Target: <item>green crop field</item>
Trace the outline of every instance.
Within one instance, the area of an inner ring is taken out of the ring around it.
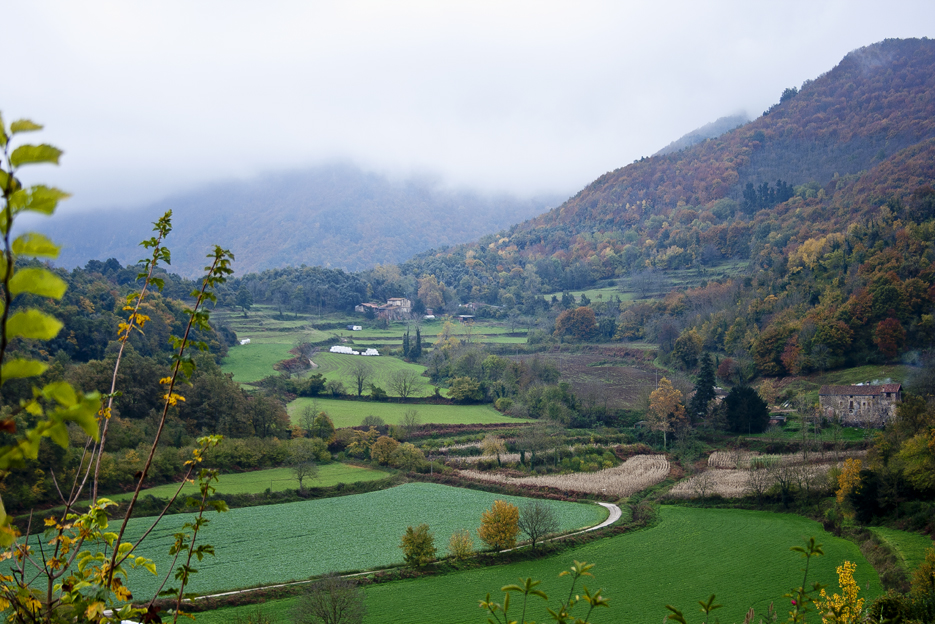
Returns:
[[[379,416],[386,424],[398,424],[407,410],[415,410],[422,424],[474,424],[517,423],[534,422],[530,420],[511,417],[498,412],[489,405],[454,405],[408,404],[328,399],[299,398],[291,402],[287,408],[294,424],[300,424],[300,418],[305,408],[315,406],[320,411],[325,411],[338,428],[358,426],[367,415]]]
[[[321,374],[328,380],[337,380],[344,384],[346,393],[356,393],[356,382],[353,372],[353,368],[363,361],[371,369],[371,374],[364,391],[365,395],[369,394],[369,384],[372,383],[382,388],[389,394],[393,396],[392,381],[393,375],[401,371],[414,372],[417,376],[416,386],[412,396],[430,396],[435,392],[427,377],[422,377],[422,373],[426,370],[424,366],[408,363],[400,359],[386,356],[372,357],[366,357],[333,353],[325,351],[312,355],[312,360],[318,367],[312,372]]]
[[[261,493],[268,489],[279,491],[299,488],[299,484],[291,468],[276,468],[249,472],[222,474],[216,485],[218,494],[250,494]],[[378,480],[390,475],[383,471],[335,462],[318,466],[318,475],[313,479],[306,478],[303,483],[305,487],[328,487],[343,483]],[[164,498],[173,496],[179,484],[166,484],[143,490],[140,494]],[[189,484],[183,488],[183,495],[190,495],[197,492],[197,485]],[[108,497],[114,500],[124,500],[131,497],[133,493],[124,493]]]
[[[591,588],[603,587],[612,607],[595,615],[594,622],[659,622],[667,615],[666,603],[682,609],[691,621],[699,620],[697,602],[714,593],[723,608],[714,612],[721,622],[740,622],[751,605],[759,621],[772,601],[784,619],[790,602],[781,595],[801,582],[802,560],[788,549],[813,535],[827,554],[812,561],[809,579],[837,587],[835,569],[844,559],[858,563],[855,577],[862,589],[861,596],[871,599],[883,592],[877,575],[855,544],[826,533],[818,523],[798,516],[754,511],[687,508],[663,506],[658,524],[652,528],[597,541],[544,559],[414,580],[374,585],[366,588],[367,624],[415,622],[477,623],[485,619],[477,603],[487,593],[502,599],[499,587],[529,576],[544,581],[539,588],[555,600],[568,591],[567,577],[557,578],[575,560],[597,564],[586,584]],[[198,615],[198,620],[209,623],[227,621],[256,607],[238,607]],[[288,615],[296,599],[267,603],[262,608],[278,622],[289,622]],[[533,617],[538,621],[549,618],[537,598]]]
[[[210,513],[210,521],[198,539],[214,545],[217,555],[202,562],[191,586],[192,592],[205,593],[306,578],[331,571],[345,571],[402,563],[402,552],[397,545],[407,526],[428,523],[436,535],[437,545],[444,551],[451,533],[464,528],[473,529],[480,525],[480,513],[500,497],[520,505],[528,500],[436,484],[410,483],[396,487],[370,493],[276,505],[235,509],[223,514]],[[164,574],[171,560],[167,554],[175,533],[181,530],[182,523],[192,520],[192,513],[164,517],[148,541],[147,553],[152,553],[158,569]],[[559,502],[548,502],[555,507],[564,531],[595,524],[606,518],[607,511],[597,505]],[[147,572],[135,572],[130,576],[137,594],[146,595],[154,590],[159,581]],[[128,529],[130,539],[141,534],[152,520],[141,518],[133,521]]]
[[[926,551],[935,547],[935,542],[928,536],[920,534],[882,527],[873,527],[869,529],[897,553],[906,571],[910,576],[924,560]]]

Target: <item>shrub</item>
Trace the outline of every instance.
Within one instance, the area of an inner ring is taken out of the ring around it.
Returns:
[[[514,547],[519,530],[518,522],[519,518],[519,512],[516,506],[502,500],[496,500],[490,510],[484,511],[481,517],[481,525],[478,530],[479,538],[493,549],[498,551]]]
[[[454,532],[450,539],[448,549],[450,555],[457,560],[463,560],[470,556],[474,550],[474,543],[470,531],[465,529]]]
[[[406,564],[417,568],[435,559],[436,549],[434,543],[434,534],[429,531],[428,525],[423,523],[414,529],[412,526],[407,527],[406,533],[402,536],[400,547],[404,552],[404,559]]]
[[[380,436],[371,448],[371,459],[382,465],[388,464],[393,453],[399,445],[399,442],[388,436]]]

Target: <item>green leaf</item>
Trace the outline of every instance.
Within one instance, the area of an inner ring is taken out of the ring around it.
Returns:
[[[21,189],[15,192],[10,198],[10,205],[15,214],[25,211],[37,212],[50,216],[55,210],[60,200],[67,199],[71,195],[57,188],[41,185],[35,185],[25,189]]]
[[[21,186],[18,180],[7,172],[1,169],[0,170],[0,189],[5,190],[7,189],[7,185],[12,179],[12,185],[10,189],[11,191],[15,191],[20,190]]]
[[[44,434],[52,440],[56,444],[63,448],[67,448],[69,443],[68,429],[64,422],[59,422],[52,425],[45,430]]]
[[[12,518],[6,514],[2,499],[0,499],[0,547],[5,549],[12,545],[15,539],[15,533],[9,528]]]
[[[33,145],[28,144],[17,147],[10,156],[10,162],[13,167],[19,167],[25,164],[44,163],[48,163],[59,164],[59,158],[63,152],[57,148],[47,144]]]
[[[34,360],[18,359],[6,361],[0,370],[0,375],[5,383],[8,379],[17,379],[38,376],[48,369],[48,365]]]
[[[95,440],[99,440],[99,434],[97,417],[100,404],[100,396],[98,392],[77,396],[73,405],[56,408],[50,415],[52,419],[73,422],[80,426],[88,436]]]
[[[60,321],[51,316],[33,309],[27,310],[18,312],[12,315],[7,322],[6,333],[8,339],[17,337],[41,340],[49,340],[55,337],[64,325]]]
[[[11,123],[10,130],[11,135],[21,132],[27,132],[40,130],[44,127],[27,119],[21,119]]]
[[[54,258],[58,257],[60,247],[56,245],[48,238],[40,233],[30,232],[17,237],[12,244],[12,251],[14,255],[23,256]]]
[[[48,384],[42,388],[42,394],[45,398],[54,400],[64,407],[71,407],[78,404],[78,396],[70,384],[61,380],[60,382],[53,382]]]
[[[17,271],[10,280],[10,292],[14,297],[23,293],[28,293],[59,300],[65,293],[67,286],[66,282],[56,275],[45,269],[36,267],[29,267]]]

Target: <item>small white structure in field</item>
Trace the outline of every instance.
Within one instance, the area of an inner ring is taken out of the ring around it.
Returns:
[[[353,350],[349,347],[336,345],[331,347],[330,350],[331,353],[335,353],[351,355],[359,355],[359,352]]]
[[[366,356],[379,356],[379,353],[377,349],[371,348],[369,348],[364,351],[361,355]]]
[[[351,331],[360,331],[362,330],[362,326],[358,325],[347,325],[346,328]]]
[[[240,345],[243,345],[250,344],[251,340],[248,338],[240,340]]]

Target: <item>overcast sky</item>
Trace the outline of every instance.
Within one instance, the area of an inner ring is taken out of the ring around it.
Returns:
[[[450,2],[166,1],[41,1],[3,2],[4,58],[0,108],[7,123],[23,115],[47,126],[41,137],[67,151],[59,169],[38,168],[30,176],[73,192],[70,209],[141,205],[204,183],[314,165],[338,159],[396,175],[437,172],[450,185],[517,193],[574,192],[603,173],[654,152],[681,135],[721,116],[744,111],[754,118],[779,99],[781,91],[829,70],[849,51],[886,38],[935,36],[935,1],[665,2]]]

